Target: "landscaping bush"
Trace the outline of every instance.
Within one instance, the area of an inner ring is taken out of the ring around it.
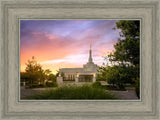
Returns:
[[[75,79],[64,79],[64,81],[75,81]]]
[[[32,88],[38,88],[40,86],[37,84],[33,84],[29,87]]]
[[[26,88],[42,88],[46,86],[43,84],[33,84],[31,85],[26,85]]]
[[[38,88],[39,87],[45,87],[44,84],[39,84]]]
[[[58,86],[57,82],[53,82],[54,86],[52,87],[58,87]]]
[[[54,90],[53,89],[49,89],[41,93],[37,94],[33,96],[29,96],[25,98],[28,99],[42,99],[40,100],[47,99],[116,99],[116,97],[108,92],[107,93],[104,89],[100,88],[95,88],[91,86],[87,85],[79,86],[73,85],[71,86],[63,86],[58,88]]]
[[[49,87],[57,87],[59,85],[55,82],[46,82],[46,86]]]
[[[125,91],[126,90],[124,86],[123,87],[119,87],[111,85],[107,85],[104,87],[108,90],[112,90],[121,91]]]
[[[138,98],[140,98],[140,81],[138,77],[135,79],[132,80],[135,82],[136,93]]]
[[[49,87],[53,87],[53,82],[46,82],[46,86]]]
[[[24,83],[22,82],[21,81],[20,86],[24,86]]]
[[[94,82],[92,85],[92,87],[99,88],[99,87],[102,88],[102,86],[100,82],[98,81]]]

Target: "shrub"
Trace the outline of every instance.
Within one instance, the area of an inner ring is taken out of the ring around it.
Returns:
[[[24,86],[24,83],[22,82],[21,81],[20,86]]]
[[[102,86],[100,82],[98,81],[94,82],[92,85],[92,87],[99,88],[99,87],[102,88]]]
[[[99,70],[99,74],[97,76],[97,80],[104,80],[108,82],[108,84],[113,85],[111,86],[115,86],[119,89],[124,89],[124,86],[127,82],[127,84],[129,83],[130,84],[134,84],[134,81],[132,79],[137,77],[138,75],[139,77],[139,65],[133,66],[126,65],[122,63],[119,63],[119,65],[108,66],[104,67],[100,67]]]
[[[46,82],[46,86],[49,87],[53,87],[53,82]]]
[[[52,87],[58,87],[58,86],[57,82],[53,82],[54,86]]]
[[[26,99],[116,99],[116,97],[108,92],[107,93],[104,89],[100,88],[95,88],[91,86],[87,85],[79,86],[73,85],[71,86],[63,86],[58,88],[54,90],[53,89],[49,89],[41,93],[37,94],[36,95],[27,97]]]
[[[75,79],[66,79],[65,77],[64,81],[75,81]]]
[[[39,84],[38,87],[45,87],[44,84]]]
[[[27,85],[26,84],[26,88],[42,88],[46,86],[43,84],[33,84],[29,86]]]
[[[33,85],[29,87],[31,88],[36,88],[40,85],[36,84],[31,84]]]
[[[49,87],[57,87],[59,85],[55,82],[46,82],[46,86]]]
[[[139,99],[140,97],[140,84],[139,77],[138,77],[135,79],[132,80],[135,82],[136,92],[137,95]]]

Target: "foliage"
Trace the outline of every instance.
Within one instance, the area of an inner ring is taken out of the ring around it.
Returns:
[[[42,84],[37,85],[41,88],[42,87],[46,87],[44,86],[46,85]]]
[[[46,82],[46,86],[49,87],[57,87],[59,85],[55,82]]]
[[[23,82],[22,83],[21,81],[20,86],[23,86]]]
[[[25,79],[28,79],[28,75],[24,72],[20,72],[21,78],[21,82],[25,82]]]
[[[46,86],[42,84],[31,84],[33,85],[25,88],[44,88]]]
[[[107,80],[106,77],[107,71],[107,67],[103,66],[101,66],[100,68],[99,66],[98,73],[96,79],[98,81],[106,81]]]
[[[59,75],[59,70],[57,70],[57,72],[55,76],[58,77]]]
[[[121,38],[118,39],[118,41],[114,46],[115,50],[113,54],[112,53],[109,55],[110,59],[110,61],[114,61],[129,62],[134,65],[135,65],[139,64],[140,52],[140,44],[139,46],[140,40],[140,22],[135,20],[134,21],[130,20],[124,20],[120,21],[116,23],[117,29],[119,29],[121,30],[120,34]]]
[[[99,81],[95,81],[97,82],[92,83],[92,87],[97,88],[102,88],[102,86],[100,82]]]
[[[56,76],[50,73],[52,72],[48,69],[44,70],[40,64],[38,63],[37,62],[34,57],[34,55],[31,60],[28,60],[27,64],[26,62],[26,67],[25,72],[21,73],[21,81],[24,81],[25,80],[27,86],[32,87],[30,88],[36,87],[40,87],[39,84],[43,84],[43,87],[45,83],[45,79],[46,81],[50,80],[54,82],[56,81]]]
[[[63,81],[75,81],[75,79],[67,79],[65,77]]]
[[[123,20],[116,23],[116,28],[113,29],[119,29],[121,30],[120,34],[120,38],[119,38],[117,43],[114,46],[115,50],[106,57],[112,64],[111,66],[103,66],[99,68],[99,74],[97,75],[97,79],[100,80],[105,80],[110,84],[119,88],[123,88],[125,83],[135,84],[135,81],[132,79],[139,78],[139,66],[140,50],[139,46],[140,40],[140,22],[135,20],[134,21],[130,20]]]
[[[47,80],[50,81],[56,82],[56,75],[52,74],[49,74]]]
[[[107,92],[103,89],[99,88],[95,88],[91,86],[87,85],[79,86],[74,85],[70,86],[63,86],[56,89],[55,90],[51,89],[47,90],[42,93],[37,94],[32,96],[26,97],[26,99],[42,99],[40,100],[47,99],[116,99],[116,97],[108,92]]]
[[[135,82],[130,78],[134,78],[137,74],[135,67],[131,66],[127,66],[123,64],[118,64],[120,65],[115,65],[111,66],[103,67],[101,69],[100,68],[101,74],[99,74],[98,79],[101,79],[103,81],[107,81],[108,83],[114,85],[112,86],[116,86],[120,88],[123,88],[123,85],[127,83],[129,83],[133,84]]]
[[[44,72],[40,64],[39,65],[33,56],[32,59],[33,60],[28,60],[28,63],[26,63],[26,67],[25,72],[26,70],[26,74],[28,77],[28,81],[32,87],[33,84],[39,84],[37,83],[41,80],[44,80],[44,76],[43,72]]]
[[[61,72],[61,77],[64,77],[64,72]]]
[[[37,84],[31,84],[33,85],[29,87],[31,88],[38,88],[40,86]]]
[[[108,66],[107,71],[107,76],[106,74],[107,78],[106,78],[108,82],[113,79],[117,79],[117,81],[114,81],[121,84],[122,82],[122,84],[125,83],[131,83],[131,84],[135,82],[130,79],[133,78],[138,74],[134,71],[136,71],[135,68],[136,67],[130,66],[126,66],[122,64],[120,65],[115,65],[111,67],[112,66]]]
[[[133,80],[135,83],[136,91],[136,95],[137,93],[138,98],[140,98],[140,81],[138,77],[137,78],[133,78]]]
[[[124,88],[117,88],[116,86],[110,85],[106,85],[106,90],[111,90],[124,91],[126,89]]]

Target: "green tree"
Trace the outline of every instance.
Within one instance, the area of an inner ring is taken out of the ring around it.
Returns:
[[[123,87],[124,84],[128,83],[133,84],[132,78],[136,77],[135,76],[135,72],[134,74],[135,71],[133,66],[126,66],[121,64],[121,65],[108,66],[107,69],[106,80],[107,78],[108,83],[115,85],[117,85],[119,87]]]
[[[120,29],[120,38],[119,38],[117,43],[114,45],[115,51],[114,51],[108,55],[107,59],[112,63],[112,66],[104,66],[99,69],[100,73],[98,77],[99,79],[103,79],[107,81],[111,84],[120,87],[124,85],[126,83],[132,83],[136,82],[132,79],[138,79],[139,77],[139,68],[140,50],[140,22],[136,20],[123,20],[116,23],[116,28],[113,29]]]
[[[48,69],[44,70],[40,64],[38,63],[37,62],[34,57],[34,55],[31,60],[28,60],[27,64],[26,62],[26,66],[25,73],[28,78],[27,81],[32,88],[33,83],[34,84],[38,84],[36,85],[40,84],[44,84],[46,79],[47,81],[52,77],[48,75],[52,74],[50,73],[52,72]]]
[[[124,63],[128,62],[134,65],[135,65],[139,64],[140,52],[140,22],[137,20],[131,21],[133,20],[123,20],[116,23],[116,28],[121,30],[120,34],[121,38],[119,38],[117,43],[114,45],[115,51],[108,56],[110,61],[119,61]],[[115,27],[114,29],[116,29]]]
[[[107,81],[106,77],[108,70],[107,72],[107,68],[108,67],[102,66],[98,68],[98,73],[96,79],[98,81]]]
[[[48,80],[51,81],[56,82],[56,75],[52,74],[49,74],[48,76]]]
[[[124,66],[125,65],[123,72],[123,74],[132,74],[131,78],[130,79],[136,78],[138,77],[139,79],[139,71],[140,53],[140,21],[136,20],[123,20],[116,23],[116,28],[121,30],[120,35],[121,38],[119,38],[117,43],[114,45],[115,51],[108,56],[110,61],[114,61],[119,63],[119,64]]]
[[[25,73],[27,72],[20,72],[20,85],[23,86],[23,82],[27,82],[29,78],[27,74]]]
[[[40,80],[44,78],[42,66],[39,64],[37,62],[34,57],[34,55],[31,60],[28,60],[27,64],[26,62],[26,67],[25,71],[29,79],[28,80],[28,81],[31,87],[33,84],[39,84],[37,83],[42,81]]]

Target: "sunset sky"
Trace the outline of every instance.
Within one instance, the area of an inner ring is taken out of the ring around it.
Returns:
[[[113,51],[114,49],[113,45],[115,44],[120,36],[119,35],[120,30],[112,30],[116,25],[117,21],[109,20],[80,20],[82,21],[76,20],[20,20],[20,41],[21,53],[20,57],[21,63],[21,72],[25,71],[27,60],[32,58],[32,56],[35,56],[36,60],[42,65],[44,69],[50,69],[54,74],[60,68],[72,68],[83,67],[83,64],[86,64],[88,60],[90,44],[92,45],[92,57],[94,63],[101,66],[103,62],[105,62],[102,56],[104,56]]]

